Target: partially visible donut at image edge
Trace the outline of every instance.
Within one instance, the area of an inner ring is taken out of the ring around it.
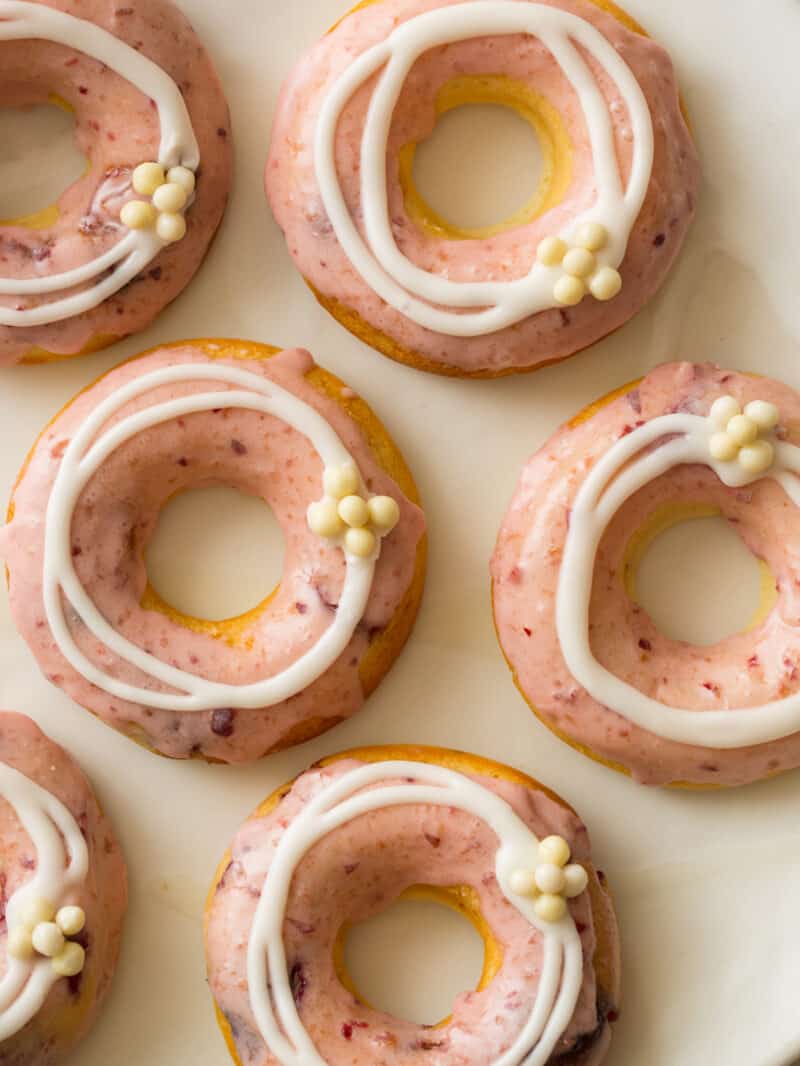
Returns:
[[[0,220],[0,366],[47,362],[95,351],[147,327],[190,281],[203,260],[224,213],[232,181],[232,139],[228,107],[211,60],[188,20],[170,0],[138,0],[129,6],[97,0],[1,0],[0,5],[0,106],[20,108],[53,103],[74,115],[76,145],[87,158],[86,172],[50,206],[29,216]]]
[[[800,576],[796,543],[800,502],[800,394],[780,381],[708,364],[674,363],[662,366],[591,405],[558,430],[525,465],[501,528],[491,565],[494,613],[498,638],[520,692],[544,724],[581,752],[650,785],[737,786],[800,767],[800,634],[797,599]],[[722,516],[758,562],[761,574],[760,603],[748,628],[707,646],[666,637],[637,600],[637,567],[652,540],[675,523],[713,515]]]
[[[578,816],[560,797],[524,773],[474,755],[440,749],[399,745],[354,750],[329,757],[274,793],[244,822],[217,870],[206,907],[206,948],[209,982],[223,1035],[236,1066],[351,1066],[358,1063],[409,1066],[421,1060],[477,1066],[523,1061],[530,1066],[598,1066],[608,1051],[620,995],[620,948],[613,904],[605,876],[593,866],[588,831]],[[451,908],[474,925],[485,944],[484,969],[478,987],[457,996],[450,1016],[437,1025],[416,1024],[372,1007],[353,982],[345,963],[346,930],[405,898],[429,900]]]
[[[86,778],[70,755],[43,734],[29,717],[0,710],[0,851],[2,855],[2,889],[0,933],[0,1061],[6,1066],[54,1066],[88,1033],[106,997],[116,968],[127,901],[126,866],[113,830],[101,809]]]

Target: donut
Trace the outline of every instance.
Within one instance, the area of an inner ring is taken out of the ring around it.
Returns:
[[[0,840],[3,855],[0,937],[0,1062],[13,1066],[51,1066],[88,1033],[108,992],[116,966],[127,899],[126,866],[111,826],[99,807],[89,784],[74,760],[24,715],[0,711]]]
[[[575,813],[561,798],[520,772],[476,756],[440,749],[398,746],[362,749],[330,757],[273,794],[241,827],[218,870],[206,907],[206,950],[209,981],[222,1030],[236,1066],[355,1066],[361,1062],[396,1066],[422,1061],[469,1066],[508,1064],[582,1066],[600,1063],[608,1048],[619,995],[620,961],[616,921],[605,879],[591,864],[588,831]],[[455,909],[474,923],[487,948],[480,988],[457,998],[452,1015],[437,1026],[415,1024],[372,1009],[354,986],[343,964],[347,928],[381,911],[410,890]]]
[[[0,221],[0,367],[23,362],[44,362],[95,351],[146,327],[183,289],[200,265],[221,220],[231,184],[232,148],[228,107],[212,63],[189,22],[169,0],[139,0],[129,6],[98,0],[0,0],[0,106],[21,107],[52,102],[74,114],[76,143],[88,159],[86,172],[48,208],[31,216]]]
[[[800,564],[794,548],[800,491],[800,396],[786,384],[705,364],[672,363],[600,401],[558,431],[526,465],[501,529],[491,566],[495,622],[499,640],[520,691],[544,723],[579,750],[649,785],[683,784],[702,787],[743,785],[800,766],[800,630],[797,623]],[[710,513],[723,516],[762,566],[762,602],[749,630],[704,647],[666,638],[635,599],[636,568],[647,542],[674,522]]]
[[[647,303],[665,279],[694,216],[700,178],[697,155],[681,109],[673,66],[665,51],[620,9],[606,0],[375,0],[358,6],[301,60],[281,90],[266,171],[267,196],[296,265],[323,306],[351,332],[383,354],[415,368],[453,376],[492,377],[539,368],[578,352],[620,327]],[[534,128],[544,157],[543,178],[531,201],[508,221],[481,231],[458,228],[434,213],[413,184],[415,146],[430,136],[441,113],[477,102],[510,107]]]
[[[356,712],[401,651],[416,617],[425,578],[425,525],[412,478],[396,446],[366,404],[302,350],[283,351],[246,341],[196,340],[160,347],[115,369],[79,395],[56,416],[36,442],[14,489],[6,526],[0,528],[0,556],[6,557],[12,617],[48,679],[108,724],[162,755],[236,763],[310,739]],[[143,555],[165,504],[177,493],[208,484],[225,484],[266,500],[286,537],[286,554],[280,586],[260,604],[240,617],[213,622],[180,614],[149,587]]]

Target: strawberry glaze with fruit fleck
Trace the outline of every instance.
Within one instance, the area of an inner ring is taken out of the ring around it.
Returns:
[[[761,706],[800,690],[800,568],[796,546],[798,511],[775,480],[764,478],[743,489],[726,488],[707,466],[684,465],[667,472],[631,497],[609,524],[598,550],[590,615],[590,641],[593,654],[607,670],[669,706],[706,710]],[[571,503],[588,472],[611,444],[642,422],[676,410],[706,416],[715,398],[729,393],[743,404],[759,398],[776,404],[782,415],[778,436],[799,443],[800,396],[786,384],[720,369],[714,365],[681,363],[660,366],[629,391],[599,408],[586,422],[563,426],[526,466],[500,532],[491,567],[495,617],[499,639],[524,696],[550,726],[602,758],[626,768],[642,783],[745,784],[800,765],[800,733],[753,747],[725,750],[695,747],[657,737],[596,702],[568,673],[555,628],[555,602],[563,547],[569,526]],[[766,562],[776,579],[777,603],[759,627],[703,648],[664,637],[641,607],[629,599],[624,588],[624,563],[630,539],[655,511],[672,502],[713,504],[756,556]]]
[[[0,225],[0,276],[18,279],[44,277],[65,272],[99,258],[128,232],[118,219],[121,205],[133,197],[130,174],[138,164],[158,157],[160,127],[153,101],[114,71],[89,56],[59,44],[40,40],[0,41],[0,104],[20,108],[48,102],[54,93],[74,110],[76,143],[89,160],[87,173],[65,190],[58,202],[60,218],[46,229]],[[187,212],[188,232],[182,240],[165,248],[138,278],[92,310],[65,320],[34,327],[0,326],[0,367],[16,364],[35,347],[62,356],[74,355],[90,344],[106,343],[143,329],[186,286],[200,264],[221,219],[228,196],[232,172],[232,148],[228,108],[212,63],[186,17],[168,0],[139,0],[127,7],[111,0],[36,0],[62,12],[96,23],[158,64],[178,84],[188,109],[201,153],[195,200]],[[19,307],[20,297],[0,296],[4,306]],[[53,298],[26,297],[25,308]]]
[[[283,934],[294,997],[303,1024],[324,1060],[332,1066],[382,1063],[386,1066],[412,1066],[422,1061],[433,1066],[485,1066],[510,1047],[529,1015],[536,996],[542,956],[542,937],[505,898],[495,878],[496,837],[484,822],[461,810],[415,806],[380,809],[336,829],[314,846],[298,866],[291,888]],[[363,1006],[341,983],[334,968],[333,947],[342,924],[363,921],[388,907],[405,888],[417,884],[471,886],[504,956],[500,971],[484,990],[463,992],[456,1000],[450,1021],[441,1028],[415,1024]],[[284,829],[324,784],[364,763],[347,759],[303,774],[271,813],[251,816],[234,839],[229,860],[213,895],[207,927],[207,954],[211,991],[230,1028],[243,1066],[277,1066],[256,1027],[246,985],[246,951],[257,903],[270,862]],[[581,936],[584,957],[583,980],[577,1008],[552,1061],[592,1066],[602,1060],[611,1034],[605,1017],[612,1004],[600,1003],[593,965],[595,934],[589,898],[586,892],[569,906]],[[590,861],[589,835],[578,817],[542,792],[495,778],[467,775],[505,799],[540,839],[555,833],[567,838],[577,862]],[[610,903],[604,902],[604,919],[615,929]],[[616,934],[609,950],[617,953]]]
[[[393,233],[401,252],[420,268],[456,282],[511,281],[530,272],[538,244],[591,205],[595,196],[592,155],[578,98],[553,57],[535,37],[483,37],[429,50],[413,65],[394,113],[388,143],[388,198]],[[266,175],[267,192],[275,216],[299,270],[325,297],[337,299],[403,348],[445,368],[494,373],[530,368],[570,355],[618,328],[642,307],[660,286],[679,250],[695,212],[700,176],[696,151],[682,115],[672,62],[661,46],[629,29],[587,0],[544,0],[548,4],[578,15],[600,30],[631,68],[650,106],[655,138],[655,158],[647,198],[633,230],[621,270],[624,286],[619,296],[603,304],[587,296],[577,307],[559,308],[532,315],[515,326],[481,337],[450,337],[424,329],[378,298],[344,255],[322,206],[312,152],[318,113],[330,89],[355,58],[390,35],[398,26],[420,14],[464,0],[383,0],[349,15],[300,61],[284,87],[278,105]],[[435,100],[441,88],[455,77],[503,74],[544,96],[561,116],[572,144],[572,179],[563,202],[530,223],[484,240],[454,240],[424,232],[408,215],[398,174],[400,148],[429,137],[436,123]],[[360,145],[373,82],[368,82],[348,102],[339,125],[336,144],[337,169],[345,201],[362,234]],[[631,128],[626,109],[609,77],[592,60],[590,64],[609,106],[620,167],[627,181],[631,158]]]
[[[69,810],[82,829],[89,851],[89,872],[76,899],[88,916],[84,930],[75,939],[86,948],[86,963],[82,973],[73,978],[56,981],[41,1009],[24,1028],[0,1044],[1,1066],[50,1066],[87,1033],[109,988],[116,965],[127,898],[127,880],[124,860],[111,828],[99,808],[87,781],[71,757],[43,734],[33,722],[23,715],[0,711],[0,760],[25,775],[60,801]],[[30,879],[37,862],[34,846],[10,804],[0,798],[0,853],[3,857],[0,900],[0,978],[6,971],[6,930],[5,909],[7,900]],[[72,1014],[69,1026],[64,1022]]]
[[[310,532],[305,511],[321,492],[323,464],[307,438],[278,419],[253,411],[224,408],[171,420],[137,435],[119,447],[89,481],[75,508],[72,526],[72,553],[77,575],[92,600],[119,633],[146,651],[187,672],[232,685],[248,684],[279,673],[314,644],[329,626],[341,592],[345,568],[342,550]],[[200,755],[231,762],[247,762],[300,735],[305,724],[318,719],[332,725],[356,712],[365,700],[358,668],[371,643],[392,620],[414,578],[418,545],[425,531],[423,514],[379,467],[361,430],[336,402],[304,380],[316,365],[307,351],[285,351],[267,360],[219,359],[219,365],[231,365],[275,381],[323,414],[358,464],[371,491],[396,497],[401,509],[400,523],[383,542],[365,614],[344,653],[324,674],[297,695],[278,704],[256,709],[219,708],[205,712],[160,710],[123,702],[92,685],[64,659],[47,625],[42,598],[44,515],[59,462],[72,433],[90,410],[122,384],[161,367],[212,362],[202,350],[189,343],[160,350],[120,366],[75,399],[47,429],[38,442],[13,496],[14,519],[0,533],[0,550],[9,568],[12,617],[48,679],[111,725],[176,759]],[[264,499],[272,508],[286,540],[285,570],[277,593],[236,639],[221,639],[190,629],[162,613],[140,606],[147,581],[143,555],[164,504],[178,491],[216,484],[230,485]],[[68,613],[71,631],[82,652],[107,673],[138,685],[156,685],[91,637],[73,611]],[[145,406],[209,388],[208,382],[189,382],[156,389],[122,407],[110,424]]]

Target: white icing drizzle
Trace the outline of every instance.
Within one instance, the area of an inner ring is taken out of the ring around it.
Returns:
[[[512,1046],[488,1066],[544,1066],[573,1016],[584,976],[581,942],[569,911],[557,923],[539,920],[533,899],[513,892],[510,882],[515,871],[536,859],[540,842],[506,801],[464,775],[442,767],[407,761],[387,761],[356,768],[326,785],[290,823],[281,836],[269,866],[251,930],[247,956],[247,979],[251,1006],[263,1039],[281,1066],[326,1066],[326,1061],[314,1045],[299,1016],[291,990],[282,932],[291,884],[297,866],[313,845],[333,830],[370,811],[414,803],[464,810],[485,822],[499,838],[495,873],[504,896],[543,937],[543,960],[537,996],[530,1015]]]
[[[49,6],[24,0],[0,0],[0,40],[38,39],[59,43],[88,55],[109,67],[153,100],[160,120],[161,136],[158,163],[167,168],[181,165],[195,172],[200,162],[199,148],[182,94],[173,79],[158,65],[95,23],[73,16]],[[151,262],[169,242],[161,239],[154,229],[128,231],[108,252],[81,266],[63,273],[23,279],[0,278],[0,295],[25,297],[64,293],[59,299],[30,308],[0,307],[0,325],[24,327],[44,325],[64,320],[92,309],[123,288]],[[96,284],[78,293],[68,291],[92,281]]]
[[[7,764],[0,762],[0,797],[12,806],[36,850],[37,862],[34,876],[14,893],[6,904],[7,929],[13,930],[25,905],[38,898],[45,898],[57,904],[68,903],[88,873],[88,852],[86,842],[72,814],[56,797]],[[8,955],[6,973],[0,981],[0,1043],[19,1031],[40,1011],[52,986],[59,978],[49,958],[39,957],[23,960]]]
[[[557,633],[567,667],[577,682],[598,702],[661,738],[706,748],[731,749],[766,743],[800,731],[800,692],[762,706],[724,710],[675,708],[650,697],[608,671],[595,659],[589,644],[589,610],[596,553],[606,527],[625,502],[644,486],[680,464],[708,465],[726,486],[740,488],[768,475],[779,483],[795,506],[800,506],[800,448],[773,438],[774,463],[765,474],[745,471],[737,456],[726,462],[712,458],[710,441],[718,429],[711,418],[677,413],[657,417],[615,442],[596,464],[579,489],[572,508],[559,579],[556,610]]]
[[[347,647],[366,609],[380,548],[379,538],[371,555],[357,556],[344,549],[346,568],[344,585],[334,618],[317,643],[279,674],[253,684],[235,685],[213,682],[169,665],[130,642],[112,627],[89,598],[76,575],[72,559],[70,535],[73,512],[84,486],[107,458],[126,441],[149,428],[189,414],[221,408],[254,410],[275,416],[307,437],[322,459],[326,470],[343,466],[359,468],[330,424],[312,407],[278,385],[254,373],[222,365],[183,364],[150,372],[115,390],[88,415],[66,449],[48,501],[45,533],[43,595],[48,624],[61,653],[84,678],[113,696],[145,706],[178,711],[202,711],[222,707],[253,708],[271,706],[304,690],[333,664]],[[158,682],[178,691],[173,694],[132,685],[112,676],[86,658],[75,642],[65,617],[66,600],[93,635],[120,659],[128,662]],[[200,382],[223,383],[235,388],[223,391],[198,392],[149,406],[126,417],[101,433],[106,423],[129,402],[159,387]]]
[[[527,276],[511,282],[455,282],[420,269],[401,252],[395,240],[389,216],[387,185],[387,142],[395,106],[412,65],[426,50],[477,37],[531,34],[548,47],[576,93],[585,117],[593,156],[597,194],[593,205],[566,224],[556,236],[571,242],[585,223],[599,223],[608,231],[608,242],[596,259],[599,267],[617,269],[625,256],[628,240],[645,198],[652,171],[654,146],[652,123],[648,103],[632,71],[606,37],[586,20],[554,7],[515,0],[476,0],[430,11],[404,22],[383,41],[360,55],[337,80],[322,104],[316,128],[314,157],[317,180],[323,202],[337,238],[353,266],[372,289],[392,307],[421,326],[443,334],[466,337],[486,335],[515,324],[532,315],[561,305],[553,293],[559,270],[535,260]],[[361,143],[361,199],[365,237],[361,235],[345,201],[336,168],[335,145],[339,118],[355,91],[384,67],[373,93]],[[610,111],[593,74],[577,44],[601,65],[618,88],[629,115],[633,140],[633,156],[628,187],[623,190]]]

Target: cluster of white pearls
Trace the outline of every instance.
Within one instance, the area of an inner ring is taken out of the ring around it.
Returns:
[[[48,900],[37,898],[28,902],[23,908],[19,922],[9,933],[7,950],[10,956],[19,960],[30,960],[36,955],[50,958],[53,970],[59,977],[69,977],[77,975],[83,970],[85,962],[85,951],[81,945],[66,938],[79,934],[85,925],[86,917],[84,910],[77,906],[64,906],[57,910]]]
[[[718,398],[712,405],[709,418],[716,431],[710,438],[709,447],[712,458],[725,462],[737,460],[744,473],[755,475],[763,474],[772,466],[775,456],[774,444],[759,435],[772,431],[778,424],[780,416],[778,408],[774,404],[761,400],[752,401],[746,405],[743,412],[739,404],[733,396],[725,395]]]
[[[323,483],[325,496],[310,506],[307,513],[308,526],[315,534],[328,539],[341,538],[345,550],[355,556],[365,558],[373,555],[378,545],[379,538],[387,536],[399,522],[400,510],[397,501],[387,496],[374,496],[366,499],[361,493],[361,480],[355,465],[347,464],[339,467],[330,467],[325,470]]]
[[[138,230],[154,228],[160,239],[168,243],[179,241],[185,236],[187,225],[182,213],[194,191],[196,181],[194,172],[185,166],[174,166],[166,172],[162,166],[155,162],[145,162],[135,168],[132,175],[132,187],[137,194],[151,198],[147,200],[131,200],[125,203],[120,212],[120,221],[130,229]]]
[[[518,868],[511,873],[509,885],[514,894],[533,898],[535,914],[543,921],[559,922],[567,912],[567,900],[581,895],[588,886],[588,874],[582,865],[569,863],[571,854],[569,845],[563,837],[553,835],[542,840],[539,846],[538,861],[534,868]]]
[[[578,229],[575,242],[572,246],[559,237],[547,237],[540,242],[537,251],[537,259],[543,266],[552,267],[562,266],[564,273],[554,285],[554,296],[559,305],[574,306],[580,303],[588,291],[599,301],[612,300],[622,290],[622,278],[618,271],[611,267],[598,265],[596,254],[607,245],[609,237],[608,231],[602,224],[595,222],[586,222]]]

